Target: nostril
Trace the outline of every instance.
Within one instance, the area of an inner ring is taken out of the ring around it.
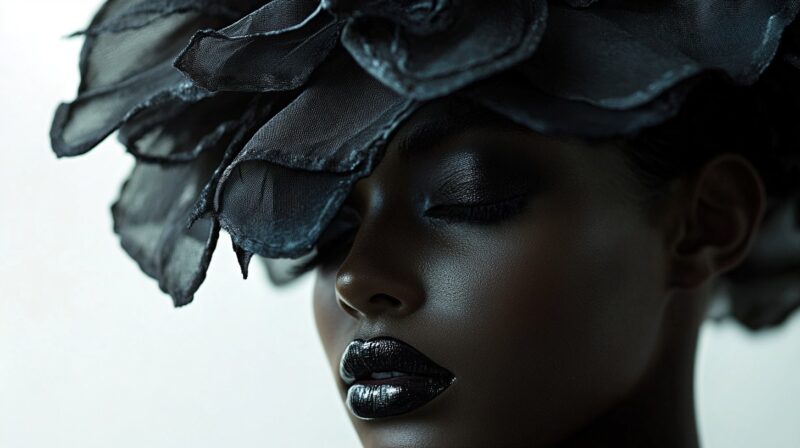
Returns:
[[[339,306],[347,313],[353,317],[358,318],[360,315],[359,311],[354,308],[347,303],[343,300],[339,299],[340,300],[337,300]]]
[[[398,308],[402,307],[402,302],[399,300],[389,295],[383,294],[379,294],[371,297],[368,301],[372,304],[381,304],[386,305],[390,308]]]

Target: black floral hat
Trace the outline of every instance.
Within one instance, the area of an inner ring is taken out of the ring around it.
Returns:
[[[768,68],[777,66],[795,78],[800,67],[800,30],[793,23],[800,7],[800,0],[712,0],[701,2],[610,0],[506,0],[493,2],[460,0],[107,0],[83,34],[86,38],[80,62],[82,79],[76,100],[58,107],[50,134],[57,156],[75,156],[88,151],[113,132],[138,161],[111,211],[124,248],[179,306],[188,304],[203,280],[221,228],[230,234],[245,277],[253,253],[270,259],[270,275],[275,283],[286,283],[299,273],[280,261],[308,259],[319,245],[345,231],[349,220],[339,212],[354,183],[374,170],[393,131],[425,102],[448,95],[462,96],[535,131],[547,134],[602,138],[632,135],[675,116],[686,97],[700,81],[711,76],[742,87],[759,84]],[[800,111],[800,94],[782,104]]]

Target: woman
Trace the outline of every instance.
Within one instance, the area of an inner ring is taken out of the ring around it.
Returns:
[[[114,131],[139,161],[113,209],[123,246],[180,306],[189,303],[202,282],[221,227],[231,235],[245,277],[253,253],[266,257],[274,283],[284,283],[315,268],[315,316],[321,339],[351,418],[365,446],[697,446],[692,378],[697,332],[718,289],[727,288],[722,311],[753,328],[779,324],[798,304],[798,296],[786,294],[797,282],[796,206],[797,26],[798,1],[707,2],[703,4],[524,0],[495,3],[444,1],[304,2],[110,1],[105,4],[89,27],[81,64],[83,80],[77,100],[57,110],[51,137],[58,155],[81,155]]]

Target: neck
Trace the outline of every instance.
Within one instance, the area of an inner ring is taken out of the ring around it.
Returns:
[[[703,299],[688,298],[677,299],[666,309],[660,354],[639,387],[629,396],[616,406],[600,416],[567,440],[557,446],[560,448],[607,447],[625,448],[634,447],[667,448],[699,448],[699,442],[695,414],[694,391],[694,376],[695,352],[699,327],[705,315],[705,306],[698,306],[698,302],[702,305]],[[686,310],[687,306],[695,309]]]

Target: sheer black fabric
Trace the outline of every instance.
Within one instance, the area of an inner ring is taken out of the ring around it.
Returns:
[[[80,60],[81,82],[76,100],[58,108],[51,133],[54,149],[59,156],[69,156],[81,154],[92,148],[120,126],[145,110],[170,106],[176,102],[193,103],[209,96],[209,92],[199,89],[181,75],[172,65],[175,57],[198,28],[215,27],[236,19],[248,11],[246,2],[232,2],[226,8],[209,1],[113,0],[105,3],[84,33],[86,38]]]
[[[137,261],[144,272],[159,280],[159,287],[173,297],[176,307],[192,301],[193,294],[203,280],[219,235],[219,226],[215,219],[201,218],[188,227],[188,217],[195,201],[219,160],[218,154],[208,151],[194,161],[183,164],[166,166],[156,164],[138,163],[123,187],[119,198],[112,208],[115,231],[120,235],[122,246]]]
[[[422,100],[438,97],[452,92],[464,86],[503,70],[531,56],[539,44],[547,24],[547,2],[543,0],[510,0],[502,2],[453,1],[429,1],[401,2],[393,1],[363,2],[363,7],[341,8],[348,19],[343,32],[342,43],[364,70],[404,96]],[[335,6],[339,3],[353,2],[331,2],[335,13],[341,13]],[[430,3],[435,3],[437,7],[425,8]],[[418,14],[421,9],[429,14]],[[379,20],[387,16],[390,20]]]
[[[217,217],[239,247],[266,257],[297,257],[311,250],[315,241],[347,196],[354,182],[371,171],[387,138],[403,119],[415,109],[417,103],[399,95],[377,82],[353,64],[348,55],[340,53],[333,56],[329,64],[320,68],[305,89],[258,130],[223,174],[216,198]]]
[[[269,259],[270,278],[276,283],[291,282],[319,246],[348,232],[352,223],[340,207],[356,181],[374,171],[393,132],[423,103],[446,95],[460,95],[533,130],[546,134],[596,138],[633,136],[678,114],[688,94],[709,80],[767,90],[782,100],[769,102],[765,111],[777,124],[771,144],[777,155],[796,156],[800,140],[793,120],[782,112],[799,108],[800,33],[795,23],[800,0],[711,0],[704,2],[609,0],[511,0],[500,2],[457,0],[225,0],[107,0],[83,34],[86,38],[80,64],[82,79],[76,100],[58,107],[51,132],[53,149],[60,156],[82,155],[114,131],[138,162],[114,207],[115,227],[126,250],[179,306],[189,303],[203,280],[220,229],[229,232],[244,272],[253,253]],[[800,183],[788,179],[787,192]]]
[[[255,91],[278,91],[295,89],[303,85],[316,67],[322,62],[337,43],[342,24],[314,2],[287,0],[273,0],[241,20],[218,31],[212,29],[199,31],[176,61],[176,67],[187,73],[197,84],[212,90]]]

